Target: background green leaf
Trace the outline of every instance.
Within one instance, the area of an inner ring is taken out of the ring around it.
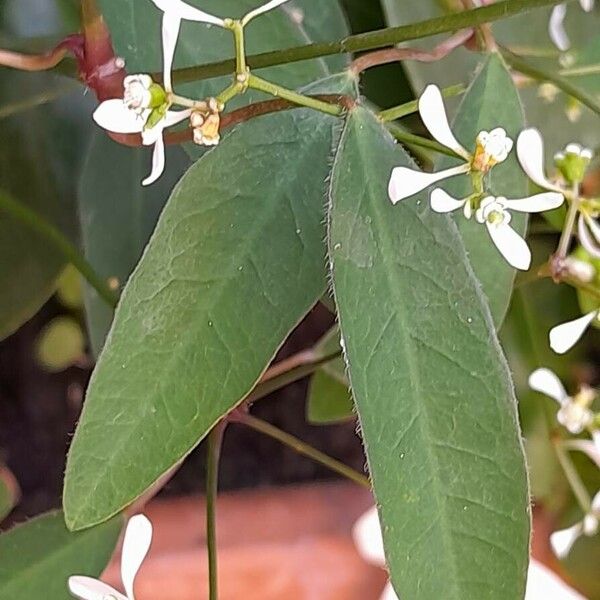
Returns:
[[[134,149],[115,143],[102,132],[98,131],[93,137],[83,170],[78,192],[79,210],[83,245],[86,257],[101,276],[113,279],[120,287],[124,286],[140,257],[156,224],[159,215],[175,184],[190,164],[187,154],[179,147],[169,148],[167,152],[168,169],[153,186],[142,187],[140,182],[149,173],[151,157],[148,149]],[[86,285],[85,294],[86,319],[93,352],[97,357],[102,347],[113,317],[113,311],[94,289]]]
[[[363,108],[352,112],[337,151],[331,185],[329,245],[333,267],[333,283],[350,377],[382,523],[387,558],[392,579],[400,597],[424,600],[482,598],[501,600],[523,598],[529,550],[529,498],[523,452],[509,372],[496,339],[489,312],[450,218],[430,212],[427,202],[390,204],[386,187],[394,165],[413,166],[373,115]]]
[[[236,405],[252,388],[285,338],[325,290],[324,183],[328,173],[328,158],[339,121],[315,111],[294,110],[253,120],[227,135],[220,145],[203,156],[180,181],[163,212],[149,245],[124,292],[108,340],[91,381],[81,420],[70,450],[65,486],[64,503],[68,526],[78,529],[103,521],[131,502],[200,441],[220,417]],[[329,79],[313,89],[337,92],[353,90],[346,75]]]
[[[474,149],[476,136],[480,131],[502,126],[514,141],[524,126],[524,119],[519,97],[511,77],[499,55],[491,54],[480,68],[461,104],[454,120],[453,132],[469,151]],[[486,228],[473,219],[467,221],[460,210],[454,215],[472,266],[488,299],[493,318],[497,326],[502,323],[510,301],[516,272],[501,255],[491,240]],[[494,167],[487,178],[486,191],[511,198],[522,198],[528,195],[528,182],[518,163],[514,150],[506,161]],[[473,191],[469,177],[457,177],[441,184],[447,191],[459,199],[465,197]],[[524,236],[527,226],[527,214],[513,213],[511,226]],[[455,160],[443,158],[440,162],[439,169],[456,164]]]
[[[67,583],[68,577],[75,574],[98,577],[106,566],[116,545],[120,533],[122,522],[121,518],[116,518],[104,524],[80,533],[71,533],[65,528],[62,512],[53,512],[36,518],[0,535],[0,597],[4,600],[22,599],[67,600],[73,597],[68,593]]]

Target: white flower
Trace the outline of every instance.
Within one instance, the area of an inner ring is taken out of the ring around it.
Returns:
[[[489,132],[483,131],[478,134],[476,141],[476,148],[474,154],[465,149],[456,139],[451,130],[446,113],[441,92],[437,86],[429,85],[419,99],[419,112],[426,127],[434,139],[444,146],[452,150],[466,162],[462,164],[436,173],[428,173],[403,167],[398,167],[393,170],[389,183],[388,191],[390,199],[394,204],[415,194],[435,183],[462,174],[466,174],[473,171],[488,172],[494,165],[504,161],[512,149],[513,143],[503,128],[497,128]]]
[[[525,270],[529,269],[531,261],[531,253],[526,242],[510,225],[512,217],[509,211],[514,211],[531,213],[549,210],[556,208],[562,204],[564,200],[563,196],[556,192],[546,192],[525,198],[509,200],[503,197],[495,197],[489,196],[483,199],[476,211],[476,218],[479,223],[486,225],[489,234],[496,247],[509,264],[515,268]],[[439,213],[446,213],[462,208],[465,216],[470,219],[472,211],[472,196],[460,200],[452,197],[441,189],[435,189],[431,194],[431,209]]]
[[[543,140],[540,132],[534,128],[529,128],[522,131],[517,138],[516,150],[518,159],[523,169],[530,179],[541,188],[560,193],[564,193],[564,189],[556,183],[554,183],[546,176],[544,166],[544,153]]]
[[[564,51],[568,50],[571,46],[569,38],[564,27],[564,22],[567,10],[567,6],[565,2],[556,6],[552,11],[549,23],[549,33],[550,37],[559,50]],[[593,9],[596,0],[579,0],[580,6],[584,11],[589,12]]]
[[[149,520],[143,515],[136,515],[129,520],[124,538],[121,562],[121,578],[125,591],[125,595],[99,580],[83,576],[73,576],[68,579],[69,591],[77,598],[81,600],[135,600],[134,591],[134,581],[142,563],[147,554],[150,547],[152,536],[152,526]]]
[[[599,528],[600,512],[600,492],[598,492],[593,499],[591,504],[590,511],[584,516],[583,520],[568,528],[554,532],[550,537],[550,543],[556,555],[560,558],[566,557],[569,553],[576,540],[583,535],[591,537],[597,534]]]
[[[596,394],[588,387],[582,387],[581,391],[572,398],[568,395],[559,379],[550,369],[540,368],[533,372],[529,378],[529,386],[534,390],[542,393],[557,401],[561,407],[557,414],[557,421],[572,434],[580,434],[593,423],[594,416],[590,408]]]
[[[123,100],[127,108],[135,111],[141,114],[144,109],[150,108],[152,101],[152,95],[151,88],[154,83],[150,75],[138,74],[125,77],[124,82],[124,95]]]
[[[551,348],[558,354],[563,354],[570,350],[579,340],[596,318],[600,321],[600,310],[595,310],[581,317],[554,327],[550,332],[549,336]]]
[[[582,596],[566,585],[558,576],[532,558],[529,565],[525,600],[585,600]],[[375,506],[359,518],[353,529],[353,537],[357,550],[366,562],[385,568],[386,564],[379,520]],[[389,582],[379,600],[399,600],[397,596]]]
[[[149,128],[146,123],[152,114],[152,110],[144,109],[141,114],[128,108],[121,99],[111,99],[100,104],[94,113],[93,117],[96,123],[105,129],[115,133],[130,134],[137,133],[142,135],[143,144],[147,146],[154,146],[151,174],[141,184],[149,185],[155,182],[163,173],[165,165],[165,148],[163,136],[164,129],[190,118],[191,110],[175,111],[166,110],[164,116]]]

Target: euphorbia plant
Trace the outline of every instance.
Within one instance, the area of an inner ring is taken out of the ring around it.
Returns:
[[[65,524],[70,531],[106,531],[108,521],[154,491],[204,438],[208,438],[207,491],[211,599],[218,598],[214,517],[221,441],[229,422],[241,423],[291,446],[359,484],[371,487],[378,506],[391,585],[403,599],[523,599],[530,548],[530,477],[536,484],[536,469],[527,470],[512,376],[497,336],[513,296],[516,271],[523,271],[520,287],[551,278],[559,289],[577,289],[584,314],[549,333],[535,330],[533,315],[525,317],[536,351],[516,369],[509,339],[507,355],[515,372],[532,371],[530,386],[560,403],[558,415],[545,421],[547,451],[564,469],[565,491],[575,495],[584,519],[552,539],[561,558],[581,536],[591,537],[597,529],[598,509],[568,452],[580,449],[596,461],[599,418],[590,387],[571,397],[543,362],[571,347],[598,315],[600,301],[598,201],[586,178],[594,166],[590,129],[562,126],[560,143],[571,142],[549,162],[543,158],[544,137],[556,142],[556,124],[533,112],[547,108],[531,90],[542,83],[586,108],[585,120],[597,119],[600,109],[587,81],[578,87],[572,58],[548,47],[548,13],[554,40],[563,8],[557,0],[419,3],[420,22],[401,0],[384,0],[390,19],[401,25],[349,37],[338,0],[272,1],[258,7],[248,0],[185,2],[181,0],[100,0],[98,7],[84,0],[84,31],[43,58],[0,52],[0,61],[14,67],[55,68],[71,49],[77,58],[80,78],[97,92],[96,129],[79,187],[86,261],[55,227],[8,195],[0,194],[0,205],[62,251],[88,281],[86,310],[92,345],[99,355],[68,457],[63,500]],[[342,387],[340,398],[312,392],[310,414],[322,422],[358,417],[369,473],[358,473],[252,415],[251,404],[290,382],[315,372]],[[416,100],[381,111],[360,95],[361,75],[368,69],[401,60],[415,84]],[[106,222],[122,225],[104,204],[119,208],[132,201],[128,193],[114,193],[106,174],[134,182],[142,201],[119,235],[138,232],[138,252],[108,257],[105,231],[91,217],[101,210]],[[275,365],[270,363],[294,327],[319,300],[330,306],[338,326],[316,347]],[[541,22],[549,65],[534,63],[519,30]],[[526,232],[529,214],[543,214],[533,224],[552,227],[558,244],[541,256],[539,240]],[[445,33],[453,34],[432,49],[395,47],[399,43]],[[85,598],[106,587],[88,578],[71,580],[72,593]],[[152,167],[125,167],[141,146],[152,146]],[[399,119],[418,114],[432,138],[415,134]],[[444,97],[463,96],[451,125]],[[443,65],[463,59],[463,72]],[[501,20],[516,16],[514,31]],[[84,573],[74,557],[72,575]],[[132,598],[132,575],[123,578]],[[107,134],[124,147],[106,144]],[[352,61],[352,52],[369,52]]]

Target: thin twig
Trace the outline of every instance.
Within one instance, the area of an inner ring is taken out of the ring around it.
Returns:
[[[434,62],[442,59],[449,55],[452,51],[461,46],[473,36],[473,29],[469,28],[464,30],[460,31],[429,51],[416,48],[391,48],[377,51],[366,54],[354,60],[350,67],[350,71],[357,75],[370,68],[386,64],[407,60],[412,60],[422,62]]]
[[[263,434],[268,436],[289,447],[298,453],[305,456],[339,474],[364,487],[370,489],[370,483],[367,477],[341,462],[327,455],[288,433],[283,431],[269,423],[253,416],[249,414],[239,411],[231,415],[231,421],[243,424]]]
[[[32,72],[52,69],[58,65],[68,53],[67,48],[60,46],[46,53],[37,55],[31,55],[0,49],[0,66],[12,68],[24,71],[30,71]]]

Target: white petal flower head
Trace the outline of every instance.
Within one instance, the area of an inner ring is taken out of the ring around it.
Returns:
[[[568,528],[557,531],[550,536],[550,542],[554,552],[561,559],[567,556],[577,539],[583,535],[590,537],[597,534],[600,526],[600,492],[598,492],[593,499],[591,505],[590,512],[584,516],[583,520]]]
[[[563,52],[569,49],[571,45],[569,38],[564,27],[564,21],[566,16],[567,8],[566,3],[561,3],[554,8],[551,14],[549,25],[549,33],[550,37],[559,50],[563,51]],[[593,10],[595,2],[595,0],[579,0],[579,4],[584,11],[589,12]]]
[[[122,100],[112,99],[101,103],[93,114],[93,118],[98,125],[111,132],[123,134],[142,134],[143,145],[154,146],[151,174],[141,184],[148,185],[153,183],[162,175],[165,165],[165,148],[163,136],[164,129],[179,123],[189,118],[192,110],[176,111],[164,110],[164,116],[150,127],[146,126],[152,114],[152,109],[145,109],[140,112],[128,108]]]
[[[573,397],[569,396],[559,379],[550,369],[541,368],[530,374],[529,383],[531,389],[544,394],[555,400],[560,406],[557,416],[557,421],[571,433],[576,435],[581,433],[592,424],[594,417],[590,407],[596,395],[589,388],[583,387],[579,393]]]
[[[136,111],[141,114],[144,109],[150,108],[152,101],[152,95],[151,88],[154,82],[149,75],[142,74],[126,76],[124,82],[124,102],[127,108]]]
[[[483,131],[478,134],[474,153],[469,152],[458,141],[451,130],[445,108],[442,95],[438,87],[429,84],[419,99],[419,112],[423,122],[433,138],[438,142],[451,150],[464,160],[463,164],[435,173],[428,173],[404,167],[398,167],[393,170],[390,178],[388,190],[389,197],[393,204],[405,199],[440,181],[459,175],[475,171],[486,173],[495,165],[505,160],[512,147],[512,142],[502,128],[497,128],[489,132]]]
[[[550,346],[557,354],[563,354],[572,349],[595,320],[600,320],[600,310],[595,310],[581,317],[554,327],[549,334]]]
[[[96,579],[82,576],[73,576],[69,578],[68,583],[70,593],[80,600],[135,600],[134,589],[135,578],[150,548],[152,536],[152,526],[149,520],[143,515],[136,515],[129,520],[124,538],[121,562],[121,577],[125,591],[125,595],[106,584]]]

